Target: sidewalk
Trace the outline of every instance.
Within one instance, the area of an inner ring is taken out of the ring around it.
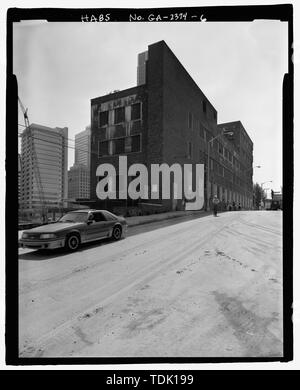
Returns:
[[[212,213],[211,211],[197,210],[195,211],[173,211],[157,214],[156,214],[141,216],[126,217],[126,221],[127,221],[129,227],[146,224],[154,222],[166,220],[185,216],[198,214],[200,216],[210,215]],[[24,230],[19,230],[18,232],[19,240]]]
[[[200,216],[207,215],[211,214],[211,211],[195,210],[197,211],[173,211],[157,214],[148,215],[144,216],[140,216],[126,217],[126,221],[127,221],[129,227],[134,226],[150,223],[175,218],[185,216],[198,214]]]

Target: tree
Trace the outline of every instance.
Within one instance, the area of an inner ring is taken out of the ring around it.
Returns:
[[[257,183],[256,182],[253,186],[253,191],[254,207],[258,210],[261,203],[261,201],[265,199],[265,196],[263,188]]]

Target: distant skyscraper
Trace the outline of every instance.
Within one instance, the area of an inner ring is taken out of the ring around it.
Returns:
[[[137,83],[138,87],[140,85],[146,84],[146,63],[148,59],[148,51],[144,51],[146,52],[139,53],[138,56],[137,78]]]
[[[87,126],[85,130],[75,135],[75,161],[73,165],[68,172],[68,199],[89,199],[90,195],[90,157],[91,151],[90,144],[91,146],[90,126]]]
[[[24,130],[22,134],[21,147],[22,171],[21,190],[21,207],[23,211],[33,213],[38,209],[45,206],[48,208],[61,206],[63,199],[67,198],[67,172],[68,150],[68,128],[51,128],[36,124],[32,124]],[[39,172],[40,181],[37,178],[37,172]],[[39,181],[41,185],[42,195],[40,190]]]
[[[90,143],[91,145],[90,136],[91,133],[90,126],[87,126],[85,130],[75,135],[75,165],[82,164],[88,167],[89,169],[90,165]]]
[[[89,168],[83,164],[75,165],[75,164],[68,170],[68,198],[76,200],[77,199],[90,199],[90,177]]]

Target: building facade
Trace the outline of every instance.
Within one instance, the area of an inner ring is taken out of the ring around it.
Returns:
[[[91,139],[91,129],[88,125],[85,130],[75,135],[75,158],[74,165],[69,169],[68,174],[68,198],[76,200],[77,199],[83,199],[87,200],[90,196],[90,173]]]
[[[90,148],[91,144],[90,139],[91,130],[90,126],[87,126],[85,130],[75,135],[75,165],[81,164],[84,165],[89,168],[90,166]]]
[[[139,52],[138,57],[137,76],[137,86],[146,84],[146,69],[148,57],[148,51],[144,51],[146,52],[140,53]]]
[[[24,130],[21,137],[21,157],[22,161],[21,190],[20,208],[24,214],[27,214],[32,217],[41,213],[41,210],[47,211],[52,208],[57,208],[62,207],[67,196],[68,190],[67,172],[68,150],[68,128],[52,128],[36,124],[32,124]]]
[[[165,163],[171,166],[176,163],[182,165],[187,164],[204,164],[205,169],[204,180],[204,207],[209,208],[212,196],[217,193],[225,206],[230,199],[240,199],[244,207],[250,207],[252,196],[248,191],[248,186],[252,179],[252,155],[253,145],[245,130],[238,132],[240,139],[238,144],[236,137],[230,138],[224,134],[223,127],[217,125],[217,111],[163,40],[148,46],[148,51],[138,57],[141,63],[145,62],[145,67],[138,86],[125,90],[96,98],[91,100],[91,198],[97,202],[96,187],[100,178],[96,176],[97,167],[104,163],[109,163],[118,168],[119,156],[127,156],[129,166],[135,163],[141,163],[150,169],[151,165]],[[160,184],[158,199],[140,200],[138,203],[140,207],[148,203],[159,211],[184,209],[186,200],[174,199],[174,194],[171,189],[171,199],[162,199],[161,192]],[[241,170],[237,171],[226,156],[231,156],[248,172],[245,187],[235,185],[236,176],[242,180]],[[249,161],[244,159],[242,137],[246,138],[249,149]],[[105,202],[106,207],[111,207],[111,202]],[[173,189],[173,177],[169,186]],[[148,190],[153,189],[148,181]],[[243,128],[240,122],[232,122],[239,125]],[[195,171],[192,176],[195,180]]]
[[[21,184],[22,176],[21,178],[22,172],[22,163],[21,156],[18,152],[18,204],[20,209],[21,193]]]
[[[75,164],[68,170],[68,199],[76,200],[79,199],[89,199],[90,195],[90,174],[89,169],[86,165],[80,164]]]

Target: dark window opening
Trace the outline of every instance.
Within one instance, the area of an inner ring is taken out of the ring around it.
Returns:
[[[114,124],[117,124],[125,121],[125,107],[118,107],[120,108],[116,108],[114,112],[115,112]]]
[[[98,212],[97,213],[93,213],[94,215],[94,220],[95,222],[99,222],[106,221],[106,219],[104,215],[102,213]]]
[[[192,143],[190,142],[188,142],[188,158],[191,158],[192,156]]]
[[[200,137],[204,139],[205,137],[204,132],[205,132],[202,126],[200,124],[199,134],[200,132]]]
[[[132,105],[131,106],[131,120],[136,120],[141,118],[141,103],[136,103]]]
[[[101,140],[105,140],[106,138],[106,128],[103,128],[99,130],[99,136]]]
[[[132,150],[130,151],[135,152],[139,152],[140,150],[140,135],[136,135],[138,136],[132,136],[131,139],[131,146]]]
[[[126,127],[123,125],[117,125],[116,127],[115,125],[114,137],[118,138],[119,137],[126,136]]]
[[[99,126],[102,127],[108,125],[108,111],[102,111],[101,113],[100,111],[99,118]]]
[[[191,129],[192,129],[193,123],[193,116],[191,112],[189,112],[188,115],[188,128]]]
[[[104,156],[109,154],[108,143],[108,141],[103,141],[105,142],[99,142],[99,156]]]
[[[201,102],[204,104],[202,104],[203,106],[203,111],[206,115],[207,110],[207,106],[206,101]]]
[[[136,134],[141,132],[141,121],[135,121],[137,122],[133,122],[131,128],[131,134]]]
[[[119,139],[114,139],[116,140],[112,141],[113,143],[113,154],[121,154],[125,152],[125,138],[121,138]]]

